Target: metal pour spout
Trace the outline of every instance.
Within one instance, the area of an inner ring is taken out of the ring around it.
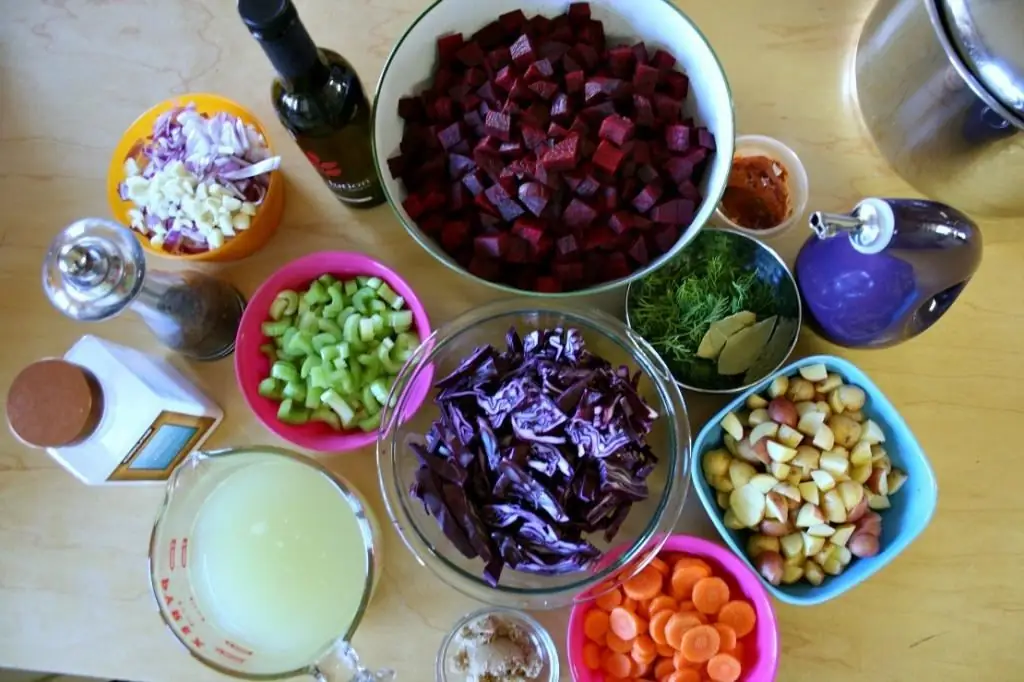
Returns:
[[[867,222],[855,212],[851,214],[838,214],[818,211],[811,214],[808,223],[819,239],[833,238],[841,233],[853,234],[864,228]]]

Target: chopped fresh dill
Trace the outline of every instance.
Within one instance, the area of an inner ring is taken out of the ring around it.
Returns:
[[[743,377],[723,377],[717,373],[717,362],[696,357],[698,346],[712,323],[737,312],[750,311],[760,320],[780,312],[778,297],[773,285],[755,270],[755,246],[730,234],[706,229],[675,259],[633,286],[628,304],[631,326],[652,345],[665,361],[676,378],[687,384],[709,389],[734,387]]]

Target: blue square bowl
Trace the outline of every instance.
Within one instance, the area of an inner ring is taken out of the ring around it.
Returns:
[[[775,377],[795,375],[800,367],[819,363],[843,377],[845,382],[861,387],[868,396],[863,412],[880,425],[886,436],[884,446],[894,465],[908,474],[908,479],[902,488],[890,498],[891,508],[880,512],[883,518],[880,554],[870,558],[855,558],[840,576],[827,576],[822,584],[816,587],[804,582],[791,585],[773,586],[762,578],[762,582],[770,593],[784,603],[806,606],[824,603],[853,588],[883,568],[919,536],[931,520],[937,505],[937,486],[933,471],[925,454],[911,431],[896,409],[873,382],[855,365],[839,357],[823,355],[804,358],[784,367],[739,396],[712,418],[697,436],[692,451],[692,474],[698,495],[720,534],[733,551],[754,568],[746,553],[745,546],[749,530],[734,531],[725,526],[722,513],[716,503],[715,491],[705,479],[701,463],[703,455],[709,450],[723,447],[723,431],[719,423],[728,412],[744,409],[746,399],[752,394],[764,391]]]

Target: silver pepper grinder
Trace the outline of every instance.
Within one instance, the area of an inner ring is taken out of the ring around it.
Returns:
[[[51,244],[43,264],[43,287],[52,304],[65,315],[79,321],[99,321],[112,318],[129,308],[138,314],[161,343],[173,350],[195,360],[216,360],[231,354],[246,299],[233,286],[217,278],[195,271],[166,272],[148,269],[143,251],[131,231],[114,222],[98,218],[86,218],[73,223],[58,234]]]

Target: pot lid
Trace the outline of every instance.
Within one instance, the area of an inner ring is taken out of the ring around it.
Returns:
[[[991,94],[1020,118],[1024,118],[1024,40],[1021,35],[1024,24],[1024,3],[1019,0],[939,0],[939,5],[944,15],[951,39],[965,64]]]

